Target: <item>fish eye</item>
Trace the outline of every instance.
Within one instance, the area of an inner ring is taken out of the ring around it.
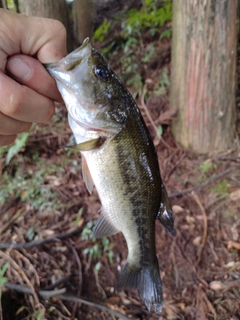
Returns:
[[[110,73],[107,67],[101,66],[95,66],[94,71],[96,76],[99,80],[106,81],[109,79]]]

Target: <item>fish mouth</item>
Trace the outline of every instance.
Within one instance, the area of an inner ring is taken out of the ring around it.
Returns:
[[[86,38],[80,47],[75,50],[59,61],[57,62],[52,63],[44,64],[44,66],[47,70],[54,78],[57,81],[62,82],[66,82],[70,81],[70,76],[68,72],[72,71],[89,58],[90,54],[91,56],[92,49],[89,38]]]

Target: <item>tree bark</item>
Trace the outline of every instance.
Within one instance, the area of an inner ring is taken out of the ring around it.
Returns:
[[[43,17],[47,18],[54,19],[61,21],[65,27],[67,31],[67,44],[69,52],[73,49],[73,41],[72,32],[71,32],[68,6],[66,0],[18,0],[18,11],[23,14],[33,16]]]
[[[95,8],[92,0],[75,0],[74,3],[73,9],[74,31],[75,41],[76,41],[78,45],[82,43],[86,37],[91,37],[93,34],[93,28],[94,24]]]
[[[0,0],[0,8],[7,9],[7,7],[6,0]]]
[[[236,45],[237,39],[236,24],[237,0],[191,0],[185,1],[173,0],[173,24],[172,57],[171,94],[170,103],[172,108],[178,108],[178,117],[173,126],[173,132],[177,140],[185,147],[199,153],[219,152],[228,150],[232,146],[236,133],[235,79],[236,73]]]

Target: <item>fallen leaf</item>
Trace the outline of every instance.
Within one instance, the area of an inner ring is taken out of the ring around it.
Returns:
[[[194,238],[193,241],[194,246],[198,246],[197,247],[200,245],[202,237],[200,236],[198,236]]]
[[[228,241],[228,247],[227,245],[228,249],[228,250],[235,249],[240,250],[240,243],[239,242],[231,241],[232,240]]]
[[[230,193],[230,196],[229,196],[232,201],[236,201],[240,200],[240,189],[239,189],[237,190],[236,190]]]
[[[213,281],[209,284],[209,288],[214,291],[220,291],[225,289],[225,287],[224,283],[223,283],[220,281]]]
[[[184,210],[181,206],[177,205],[173,205],[172,208],[174,214],[177,214],[183,212]]]

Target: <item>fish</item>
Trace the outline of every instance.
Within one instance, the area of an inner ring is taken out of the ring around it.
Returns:
[[[163,306],[162,287],[155,245],[155,222],[157,218],[170,233],[174,235],[174,221],[171,205],[161,178],[157,154],[152,139],[137,105],[130,93],[111,68],[106,58],[98,51],[92,47],[88,37],[80,47],[70,53],[60,61],[46,65],[47,70],[54,78],[68,111],[68,120],[77,144],[71,148],[81,152],[82,158],[82,175],[89,193],[96,187],[102,206],[100,210],[100,214],[93,231],[93,237],[98,238],[122,232],[126,240],[128,249],[128,256],[119,276],[117,284],[117,290],[130,289],[138,289],[142,300],[150,311],[161,314]]]

